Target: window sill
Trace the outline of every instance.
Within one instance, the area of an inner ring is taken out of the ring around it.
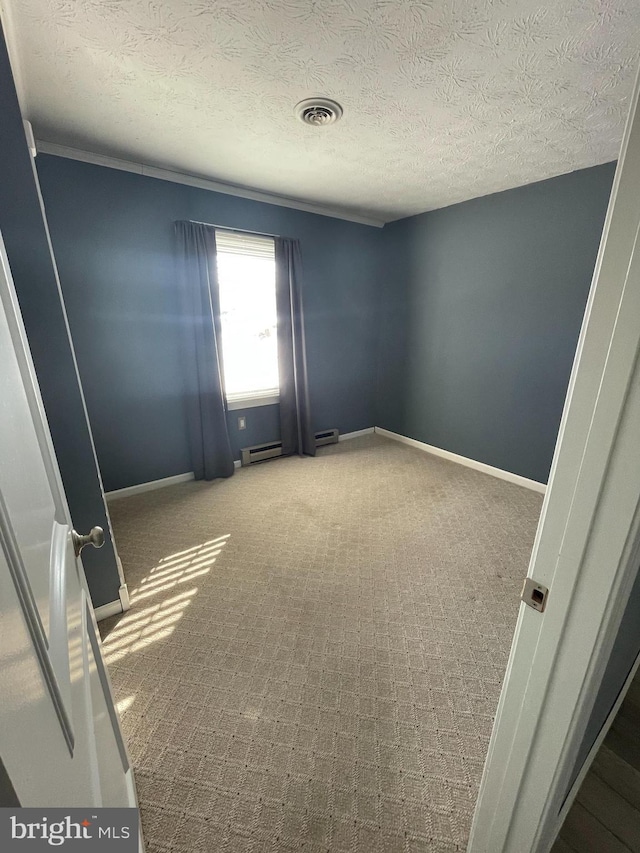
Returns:
[[[279,393],[277,392],[272,394],[254,395],[239,398],[227,399],[227,410],[230,411],[279,404]]]

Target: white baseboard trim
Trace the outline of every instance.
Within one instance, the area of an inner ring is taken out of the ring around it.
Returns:
[[[105,497],[108,502],[122,498],[180,483],[193,480],[194,476],[193,472],[186,473],[173,476],[112,491],[105,493]]]
[[[145,492],[162,488],[184,482],[194,480],[194,475],[192,471],[186,473],[177,475],[108,492],[105,493],[105,499],[109,502]],[[241,460],[234,460],[233,464],[236,469],[241,467]]]
[[[343,441],[374,433],[375,427],[371,427],[363,429],[343,434],[339,434],[338,440]]]
[[[125,612],[130,609],[130,601],[127,584],[125,583],[120,586],[118,599],[98,607],[94,609],[96,620],[98,622],[115,615]]]
[[[94,609],[96,620],[98,622],[115,615],[128,611],[130,608],[130,601],[127,584],[123,583],[119,589],[119,598],[113,601]]]
[[[376,426],[374,429],[375,433],[408,445],[417,449],[490,475],[495,477],[535,491],[542,494],[546,493],[546,484],[541,483],[527,478],[451,452]]]
[[[128,587],[126,583],[123,583],[119,589],[119,597],[122,607],[122,612],[127,612],[130,608],[130,597],[128,591]]]
[[[122,604],[119,598],[116,600],[105,604],[94,609],[96,620],[99,622],[105,619],[123,612]]]

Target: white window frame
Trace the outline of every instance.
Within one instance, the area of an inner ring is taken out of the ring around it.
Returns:
[[[259,392],[253,392],[250,394],[226,394],[227,411],[231,411],[264,406],[278,404],[280,400],[280,394],[278,389],[272,389]]]
[[[248,408],[259,407],[278,404],[280,400],[280,392],[279,388],[270,388],[243,392],[229,393],[225,392],[226,407],[228,411],[235,411]],[[216,237],[217,241],[220,235],[250,238],[253,232],[236,232],[231,229],[220,228],[216,228]],[[259,239],[268,235],[254,235]]]

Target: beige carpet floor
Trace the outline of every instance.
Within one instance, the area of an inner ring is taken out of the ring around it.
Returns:
[[[101,624],[105,651],[136,775],[148,853],[328,853],[441,853],[464,850],[517,613],[520,591],[542,501],[535,493],[374,435],[324,448],[316,459],[287,458],[243,469],[228,481],[186,483],[111,503],[112,522],[133,601],[126,615]]]

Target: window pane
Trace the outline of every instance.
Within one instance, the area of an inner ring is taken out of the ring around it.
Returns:
[[[217,251],[220,292],[222,339],[226,393],[230,397],[272,390],[277,393],[279,385],[277,351],[277,321],[275,291],[275,259]]]

